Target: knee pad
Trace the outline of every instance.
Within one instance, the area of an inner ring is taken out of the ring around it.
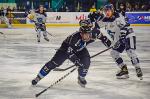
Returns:
[[[119,53],[120,54],[119,52],[115,50],[111,50],[110,55],[111,53],[111,57],[115,60],[116,60],[120,57]]]
[[[135,50],[131,49],[129,49],[128,51],[127,49],[127,53],[130,58],[133,65],[135,65],[139,63],[139,60],[135,52]]]
[[[118,65],[123,64],[123,60],[120,56],[119,53],[120,55],[120,53],[114,50],[112,50],[111,53],[112,58],[113,58]]]
[[[57,64],[53,61],[49,61],[51,62],[46,63],[40,71],[39,76],[42,78],[48,74],[51,70],[57,67]]]
[[[81,67],[79,67],[78,70],[78,75],[82,77],[85,77],[87,75],[88,71],[89,70]]]

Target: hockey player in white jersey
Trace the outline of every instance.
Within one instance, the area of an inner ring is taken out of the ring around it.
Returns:
[[[104,11],[105,17],[101,20],[98,23],[100,27],[101,28],[105,28],[105,29],[112,39],[113,45],[112,52],[111,50],[111,55],[114,60],[120,68],[120,70],[116,75],[119,80],[119,78],[124,79],[129,78],[127,66],[123,61],[123,60],[120,55],[120,53],[121,53],[125,50],[128,56],[131,60],[132,64],[135,68],[137,75],[141,80],[143,75],[140,67],[139,60],[135,52],[136,48],[136,37],[134,32],[132,28],[126,22],[124,16],[123,17],[120,13],[116,13],[112,4],[109,4],[104,6]]]
[[[35,28],[37,32],[37,41],[40,42],[41,35],[43,32],[43,36],[46,41],[50,41],[49,40],[47,36],[46,27],[45,22],[46,24],[46,19],[47,15],[44,9],[44,6],[42,5],[40,5],[39,9],[34,12],[35,11],[31,11],[29,15],[28,16],[29,19],[33,20],[35,24]]]
[[[12,27],[12,26],[8,18],[7,19],[8,11],[9,10],[2,8],[0,11],[0,20],[4,22],[5,22],[9,29],[10,28]]]

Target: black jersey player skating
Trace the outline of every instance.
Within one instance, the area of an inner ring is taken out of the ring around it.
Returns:
[[[91,30],[91,27],[87,26],[81,26],[78,32],[76,32],[66,38],[63,42],[61,46],[57,51],[54,56],[50,61],[45,64],[39,72],[36,78],[32,80],[32,85],[35,85],[43,78],[52,70],[57,67],[58,67],[67,59],[68,59],[73,62],[77,67],[78,65],[78,83],[84,88],[87,83],[87,82],[85,78],[88,72],[91,61],[90,63],[90,56],[88,51],[86,47],[88,44],[93,42],[95,38],[97,38],[101,40],[106,46],[110,46],[111,42],[105,37],[106,36],[100,35],[100,32],[95,30]],[[87,21],[81,21],[85,24],[88,24]]]

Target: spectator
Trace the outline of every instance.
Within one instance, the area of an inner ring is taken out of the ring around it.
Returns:
[[[74,12],[75,10],[75,0],[65,0],[66,6],[68,8],[69,12]]]
[[[95,7],[95,5],[94,5],[90,8],[90,12],[96,12],[97,11]]]
[[[139,11],[140,9],[138,4],[135,4],[134,9],[133,7],[134,11]]]
[[[131,4],[127,2],[126,5],[126,11],[128,12],[132,11],[132,8]]]
[[[15,12],[17,12],[17,8],[15,7],[13,7],[12,11]]]
[[[149,10],[148,5],[144,4],[141,6],[141,10],[144,11],[148,11]]]

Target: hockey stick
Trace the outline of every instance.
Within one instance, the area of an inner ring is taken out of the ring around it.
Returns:
[[[66,68],[62,69],[63,68],[56,68],[52,71],[65,71],[75,66],[76,65],[71,65],[73,66],[70,66]],[[100,54],[101,54],[107,51],[113,47],[110,47],[96,54],[91,56],[90,58],[92,58],[99,55]]]
[[[35,97],[38,97],[43,93],[58,83],[64,79],[69,75],[74,72],[77,68],[76,66],[75,68],[74,68],[69,72],[63,76],[55,82],[48,87],[37,94],[36,93]]]
[[[53,35],[47,31],[45,30],[49,35],[53,37]]]
[[[1,31],[0,34],[4,35],[3,31],[2,33]]]
[[[0,32],[0,35],[1,33],[4,37],[5,38],[6,38],[5,34],[2,32]]]

